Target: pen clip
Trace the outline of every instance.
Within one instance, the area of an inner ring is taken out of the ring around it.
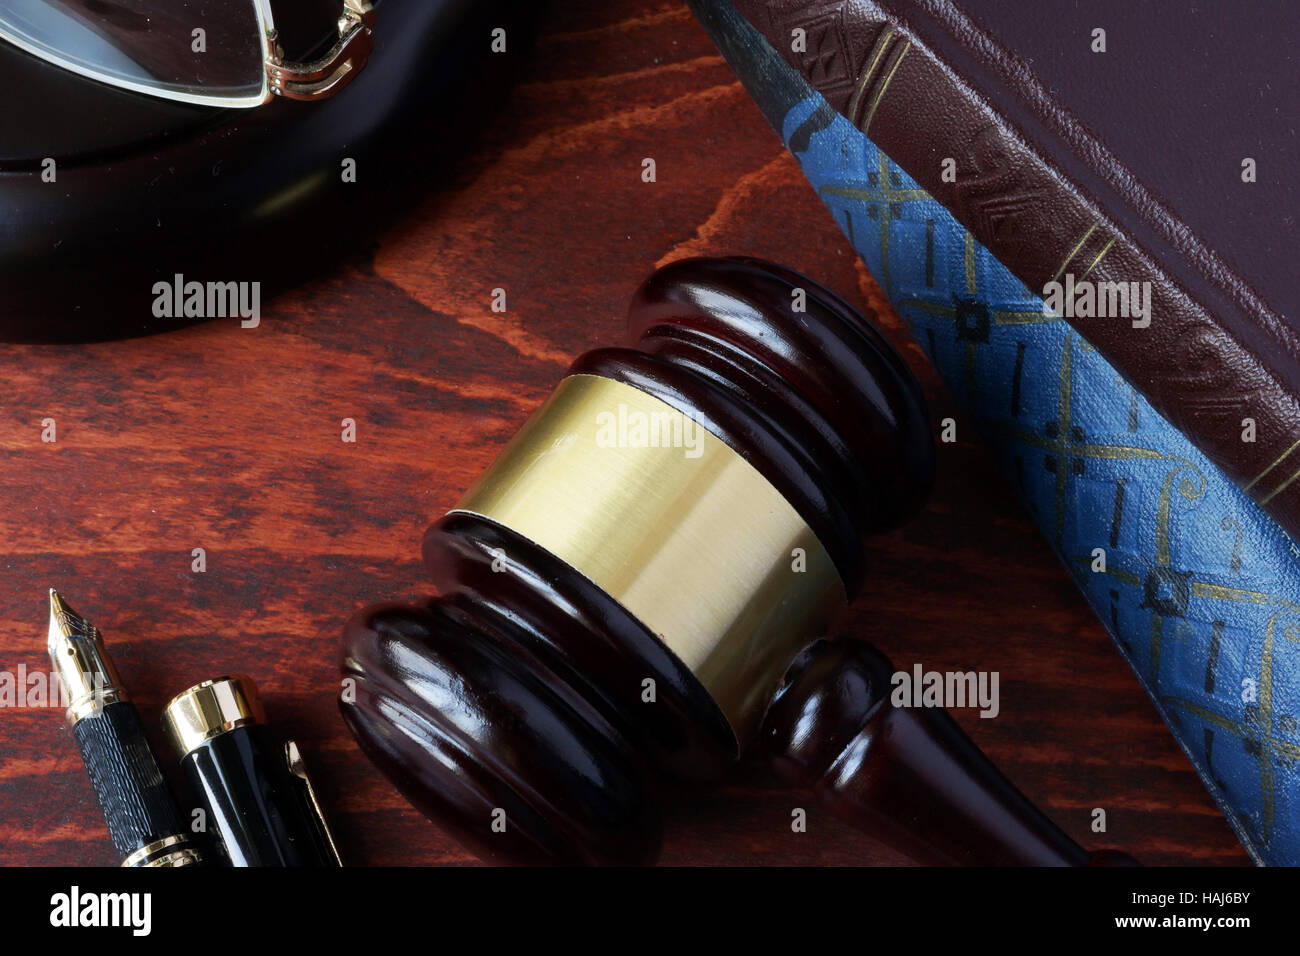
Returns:
[[[342,867],[342,861],[333,836],[325,817],[322,807],[308,773],[300,751],[294,740],[287,740],[284,747],[286,763],[291,775],[297,779],[304,792],[307,806],[314,820],[325,847],[332,858],[335,865]]]

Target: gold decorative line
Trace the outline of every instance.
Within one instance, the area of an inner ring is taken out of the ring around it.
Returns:
[[[1274,631],[1278,615],[1275,614],[1269,621],[1261,654],[1259,700],[1261,736],[1265,742],[1265,752],[1260,762],[1261,788],[1263,795],[1263,824],[1266,838],[1271,835],[1275,811],[1275,802],[1272,758],[1272,671]]]
[[[1262,505],[1265,505],[1275,497],[1282,492],[1300,477],[1300,470],[1296,470],[1288,479],[1278,486],[1269,494],[1258,502]]]
[[[1227,732],[1241,736],[1251,736],[1250,730],[1232,719],[1187,700],[1173,697],[1162,697],[1162,702],[1166,704],[1191,713]]]
[[[1245,726],[1234,720],[1188,700],[1172,697],[1160,697],[1161,703],[1190,713],[1230,733],[1242,738],[1257,736],[1267,737],[1272,749],[1277,752],[1293,759],[1300,758],[1300,747],[1285,740],[1277,740],[1255,728]]]
[[[1264,644],[1261,653],[1261,672],[1259,702],[1261,723],[1267,728],[1271,728],[1272,708],[1272,670],[1274,635],[1275,629],[1279,614],[1274,614],[1270,619],[1267,626]]]
[[[1038,324],[1046,324],[1058,321],[1060,317],[1055,315],[1044,315],[1041,308],[1036,310],[1000,310],[993,312],[992,316],[996,324],[1000,325],[1023,326]]]
[[[1080,281],[1086,278],[1096,267],[1107,254],[1115,242],[1117,237],[1112,236],[1103,247],[1085,271],[1080,277]]]
[[[1217,600],[1266,606],[1275,605],[1294,612],[1300,612],[1300,606],[1270,593],[1226,587],[1208,582],[1193,580],[1189,582],[1191,594],[1195,597],[1207,600]],[[1117,579],[1123,583],[1135,586],[1143,584],[1141,577],[1108,564],[1106,571],[1098,572]],[[1074,562],[1084,566],[1090,566],[1093,559],[1090,555],[1074,556]]]
[[[1185,499],[1192,500],[1204,493],[1205,481],[1203,473],[1191,463],[1182,459],[1174,458],[1175,466],[1168,472],[1163,483],[1158,501],[1156,534],[1157,538],[1157,563],[1162,566],[1169,566],[1171,562],[1170,535],[1172,489],[1175,480],[1180,473],[1190,470],[1200,479],[1199,489],[1193,494],[1188,492],[1186,480],[1178,488]]]
[[[890,229],[890,205],[886,201],[882,206],[879,217],[882,271],[882,287],[888,297],[892,298],[893,293],[889,254]],[[878,156],[878,163],[877,172],[880,183],[884,186],[889,180],[890,161],[884,153],[880,152]]]
[[[1207,582],[1193,581],[1190,584],[1192,594],[1197,597],[1209,599],[1264,605],[1277,603],[1300,612],[1300,607],[1268,593],[1228,587]]]
[[[865,122],[859,127],[864,134],[868,134],[872,120],[887,90],[904,57],[910,48],[910,39],[905,43],[895,59],[893,66],[874,96],[868,113]]]
[[[973,236],[968,230],[965,234],[964,251],[964,264],[966,291],[968,296],[975,296],[977,292],[977,284],[975,250],[975,241]]]
[[[819,190],[819,195],[831,195],[845,198],[888,202],[899,201],[924,201],[932,198],[925,190],[908,188],[894,190],[868,187],[864,188],[845,186],[837,184],[825,184]]]
[[[1019,429],[1008,428],[1004,426],[1003,430],[1015,439],[1042,449],[1062,453],[1066,451],[1073,457],[1103,460],[1168,460],[1165,454],[1137,446],[1099,445],[1087,443],[1075,443],[1049,440],[1030,432]]]
[[[1298,448],[1300,448],[1300,439],[1297,439],[1292,445],[1250,482],[1242,488],[1244,491],[1248,491],[1252,488]]]
[[[1143,582],[1139,576],[1119,568],[1114,568],[1109,562],[1105,571],[1091,573],[1099,573],[1116,579],[1125,584],[1132,586],[1140,586]],[[1093,559],[1090,555],[1085,556],[1075,556],[1074,561],[1081,566],[1091,567]]]
[[[898,303],[898,308],[908,307],[915,308],[921,311],[947,318],[954,318],[956,313],[952,307],[913,298],[901,298]]]
[[[1076,457],[1106,460],[1161,460],[1165,457],[1156,451],[1135,446],[1111,446],[1087,444],[1080,444],[1071,446],[1071,453]]]
[[[855,118],[858,114],[861,100],[879,65],[888,50],[894,34],[894,27],[888,26],[876,41],[874,53],[870,63],[859,78],[855,89],[848,106],[848,117]]]
[[[1094,231],[1098,228],[1101,222],[1095,222],[1086,232],[1061,263],[1051,279],[1052,283],[1058,281],[1074,257],[1080,251]]]

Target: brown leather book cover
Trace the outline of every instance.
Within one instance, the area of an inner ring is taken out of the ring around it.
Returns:
[[[1296,278],[1295,216],[1300,157],[1296,126],[1300,8],[1289,2],[1145,4],[1122,0],[1007,2],[1003,0],[822,0],[735,0],[735,6],[834,108],[846,115],[1036,293],[1060,282],[1067,319],[1175,425],[1297,538],[1300,534],[1300,292]],[[1149,292],[1149,310],[1131,307],[1125,315],[1079,315],[1068,289],[1071,283],[1125,283],[1139,298]]]

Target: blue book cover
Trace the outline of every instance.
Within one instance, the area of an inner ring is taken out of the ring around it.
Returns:
[[[1296,791],[1300,751],[1300,550],[1285,532],[1142,398],[1093,348],[970,235],[968,231],[782,60],[758,32],[725,3],[695,4],[696,13],[925,352],[972,418],[1035,521],[1134,671],[1249,853],[1259,864],[1300,864],[1300,800]]]

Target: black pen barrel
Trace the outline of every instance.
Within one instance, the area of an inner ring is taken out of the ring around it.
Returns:
[[[72,730],[102,810],[112,842],[123,859],[124,867],[198,862],[192,839],[147,739],[142,722],[134,705],[128,701],[118,701],[78,720]]]
[[[202,796],[209,814],[209,830],[233,867],[292,867],[333,865],[321,847],[306,808],[300,803],[299,788],[285,762],[283,745],[278,745],[268,728],[252,724],[222,733],[197,746],[182,759],[182,768],[192,791]]]

